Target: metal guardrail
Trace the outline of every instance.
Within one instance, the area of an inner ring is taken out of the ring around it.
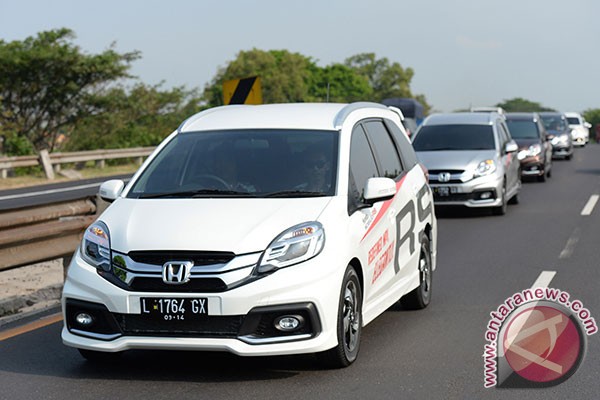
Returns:
[[[59,171],[61,164],[93,161],[97,162],[98,167],[103,168],[105,160],[113,159],[132,158],[137,158],[140,165],[142,159],[150,154],[156,148],[152,147],[140,147],[136,148],[95,150],[63,153],[49,153],[43,149],[38,156],[0,157],[0,177],[4,180],[8,175],[8,171],[13,168],[35,166],[42,165],[48,179],[54,179],[54,171]]]
[[[10,211],[0,212],[0,271],[15,268],[40,262],[60,258],[65,258],[65,268],[81,240],[85,228],[95,220],[98,209],[94,198],[88,198],[79,200]]]

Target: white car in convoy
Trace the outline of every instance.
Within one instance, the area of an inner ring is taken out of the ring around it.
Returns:
[[[127,185],[117,179],[103,183],[99,196],[113,203],[86,231],[70,265],[62,296],[64,319],[63,342],[91,360],[103,359],[129,349],[224,350],[246,356],[316,353],[327,366],[345,367],[357,358],[362,328],[399,300],[408,308],[423,308],[429,305],[436,262],[437,228],[432,195],[424,172],[402,128],[399,115],[382,105],[371,103],[345,104],[288,104],[249,106],[226,106],[207,110],[190,117],[157,148]]]
[[[566,112],[565,115],[567,119],[569,127],[571,130],[573,145],[578,146],[585,146],[589,141],[589,129],[592,125],[585,121],[581,114],[574,112]]]

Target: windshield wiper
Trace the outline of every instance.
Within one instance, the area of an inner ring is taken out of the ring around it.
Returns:
[[[323,197],[328,195],[326,193],[320,192],[309,191],[295,190],[289,190],[287,191],[280,191],[268,193],[265,194],[261,197]]]
[[[255,195],[250,193],[232,190],[210,189],[200,189],[198,190],[194,190],[174,192],[155,193],[143,194],[139,196],[140,199],[157,198],[165,198],[169,197],[180,198],[213,197],[211,196],[237,197],[241,196],[246,197],[255,197]]]

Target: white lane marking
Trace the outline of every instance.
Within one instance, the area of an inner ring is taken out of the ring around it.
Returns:
[[[579,239],[580,234],[580,230],[579,228],[575,228],[575,229],[570,237],[567,242],[564,248],[561,252],[559,256],[560,259],[564,259],[569,258],[572,254]]]
[[[531,287],[532,288],[542,287],[543,288],[548,287],[549,283],[551,282],[553,278],[556,274],[556,271],[542,271],[534,283]]]
[[[596,204],[600,197],[600,195],[596,194],[592,195],[591,196],[581,212],[581,215],[584,216],[591,215],[592,212]]]
[[[0,200],[6,200],[18,198],[31,197],[41,195],[57,193],[76,190],[89,188],[99,186],[101,185],[101,182],[96,183],[71,187],[66,188],[52,189],[34,192],[31,192],[19,194],[0,196]]]

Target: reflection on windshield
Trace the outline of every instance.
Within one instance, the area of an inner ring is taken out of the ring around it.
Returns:
[[[568,129],[566,122],[562,117],[558,116],[554,117],[555,116],[542,116],[542,120],[544,125],[547,130],[558,131],[563,131]]]
[[[486,125],[430,125],[426,126],[422,126],[414,140],[413,146],[416,151],[432,151],[455,150],[490,150],[495,148],[494,136],[492,126]]]
[[[307,197],[330,196],[335,193],[335,179],[337,168],[337,154],[338,132],[330,131],[287,130],[236,130],[186,133],[180,134],[172,139],[137,179],[127,197],[134,198],[264,197]]]
[[[532,121],[524,120],[507,120],[507,124],[512,137],[516,139],[535,139],[539,138],[539,135],[536,123]]]

